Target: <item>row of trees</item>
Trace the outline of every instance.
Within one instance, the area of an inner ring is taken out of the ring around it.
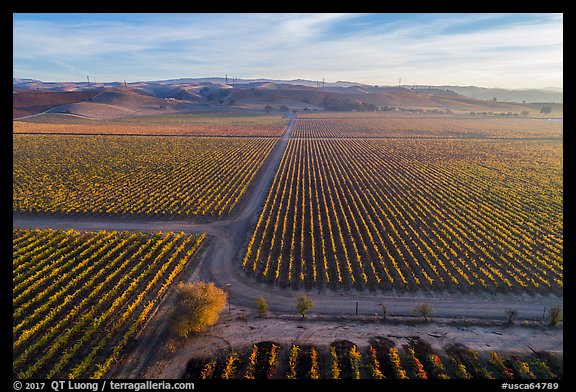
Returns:
[[[469,112],[469,115],[473,116],[478,115],[491,115],[515,117],[519,117],[526,118],[529,116],[530,112],[527,110],[523,110],[520,114],[511,112]],[[542,107],[539,113],[542,114],[549,114],[552,112],[552,108],[549,106],[546,106]]]
[[[213,283],[198,282],[188,284],[180,283],[177,288],[179,299],[173,323],[176,331],[179,335],[185,337],[194,332],[199,332],[216,323],[228,300],[228,296],[225,290],[216,287]],[[303,317],[316,306],[313,300],[309,295],[301,294],[296,299],[295,305],[298,313]],[[419,303],[413,309],[413,315],[423,318],[426,323],[434,312],[433,307],[427,303]],[[560,306],[553,306],[548,312],[550,326],[556,326],[562,319],[562,312]],[[269,310],[265,297],[261,296],[254,301],[257,312],[260,317],[265,316]],[[513,325],[518,312],[512,308],[505,312],[508,318],[508,322]],[[388,314],[385,304],[381,303],[380,306],[383,317],[386,318]]]
[[[413,316],[422,317],[426,323],[428,322],[430,317],[434,314],[434,310],[432,306],[426,303],[418,303],[413,309]],[[300,295],[296,301],[296,307],[298,312],[304,317],[315,305],[312,299],[306,295]],[[563,320],[563,315],[560,306],[552,306],[548,312],[548,322],[550,326],[556,326],[559,322]],[[256,308],[259,316],[263,317],[268,313],[268,306],[264,298],[261,295],[256,301]],[[513,309],[509,309],[504,312],[507,315],[509,324],[513,325],[518,314],[517,310]],[[383,318],[387,318],[388,312],[384,303],[380,303],[379,306],[380,306]]]
[[[325,110],[330,111],[377,111],[378,109],[377,105],[364,102],[358,99],[350,99],[348,98],[341,100],[331,96],[325,96],[322,100],[319,105]]]
[[[220,315],[225,308],[228,301],[228,295],[226,291],[215,286],[214,282],[200,282],[190,283],[179,283],[177,287],[177,302],[173,316],[172,324],[175,331],[180,337],[186,337],[195,332],[199,332],[204,330],[218,321]],[[315,305],[312,299],[306,295],[300,295],[296,301],[297,311],[304,317]],[[264,316],[268,311],[268,306],[264,298],[261,295],[256,301],[256,308],[259,315]]]

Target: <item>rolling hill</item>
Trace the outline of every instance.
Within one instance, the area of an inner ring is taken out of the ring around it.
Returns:
[[[345,82],[329,83],[316,87],[310,85],[309,81],[273,81],[265,79],[237,82],[233,84],[219,83],[225,81],[218,78],[201,79],[181,79],[123,84],[118,83],[54,82],[47,83],[30,79],[13,79],[13,119],[41,113],[58,113],[97,119],[109,119],[136,116],[204,111],[225,111],[232,110],[261,112],[265,111],[308,110],[386,110],[393,109],[431,111],[450,111],[457,114],[467,114],[471,112],[488,113],[521,113],[527,110],[533,117],[539,113],[540,105],[525,103],[501,102],[467,97],[447,88],[409,88],[398,86],[370,86]],[[552,117],[562,116],[562,104],[553,104]]]

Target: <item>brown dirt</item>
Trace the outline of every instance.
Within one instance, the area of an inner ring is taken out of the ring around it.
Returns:
[[[100,89],[89,90],[85,91],[63,92],[59,92],[20,90],[15,89],[13,95],[13,118],[23,117],[40,113],[56,106],[87,100],[101,92]]]
[[[365,350],[371,345],[375,347],[379,355],[385,355],[390,347],[400,347],[414,343],[414,336],[420,337],[427,350],[442,354],[448,346],[472,348],[482,354],[495,350],[499,352],[523,354],[532,354],[532,350],[551,353],[561,358],[563,354],[563,330],[537,327],[467,326],[450,325],[446,323],[431,323],[418,325],[369,323],[361,320],[329,321],[308,319],[302,320],[295,319],[291,320],[272,318],[257,318],[244,308],[237,308],[229,315],[224,315],[219,323],[206,332],[189,338],[179,343],[179,349],[172,354],[163,351],[140,376],[146,378],[176,378],[182,375],[190,359],[196,357],[209,357],[225,347],[237,351],[248,348],[259,342],[272,340],[285,347],[289,347],[293,344],[304,346],[326,347],[336,341],[346,340],[356,345],[360,351]],[[382,359],[381,364],[388,362]]]
[[[145,231],[167,230],[192,232],[207,231],[213,238],[201,264],[190,279],[214,280],[221,288],[231,281],[232,303],[239,308],[208,332],[179,343],[176,353],[169,354],[161,347],[168,341],[160,338],[154,340],[151,348],[143,342],[136,342],[143,351],[126,361],[131,365],[119,370],[119,377],[129,378],[180,377],[191,357],[212,354],[215,350],[237,348],[267,340],[277,341],[281,344],[327,345],[336,340],[346,339],[357,345],[360,350],[366,349],[375,335],[384,335],[398,346],[406,344],[411,336],[424,336],[433,349],[440,351],[446,345],[460,342],[478,351],[497,349],[501,351],[526,351],[529,347],[537,351],[547,351],[562,356],[562,329],[533,328],[490,326],[453,326],[442,322],[440,317],[469,317],[504,318],[504,309],[514,307],[526,319],[539,319],[544,307],[562,302],[562,297],[546,296],[529,297],[504,295],[500,296],[475,294],[465,295],[446,293],[390,293],[386,295],[366,293],[309,293],[316,304],[315,313],[327,315],[352,314],[356,301],[360,301],[360,315],[355,319],[316,319],[312,314],[303,320],[285,318],[253,319],[249,314],[255,299],[264,292],[271,310],[288,314],[294,311],[294,298],[297,292],[272,288],[241,276],[230,267],[242,249],[238,250],[264,196],[289,136],[289,131],[279,140],[279,146],[253,185],[254,189],[246,199],[237,216],[210,224],[195,224],[187,222],[176,222],[97,220],[52,219],[14,216],[13,227],[75,227],[88,230],[116,228]],[[390,315],[410,314],[415,304],[423,300],[435,308],[434,323],[396,323],[376,324],[367,321],[379,310],[379,303],[385,302]],[[166,324],[160,317],[146,333],[159,337],[166,328]],[[170,310],[168,305],[161,313],[166,314]]]

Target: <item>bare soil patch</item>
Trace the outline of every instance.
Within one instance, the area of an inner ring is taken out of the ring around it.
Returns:
[[[244,352],[259,342],[266,341],[282,346],[285,353],[293,343],[301,347],[299,375],[309,372],[309,351],[311,347],[327,347],[335,341],[349,341],[338,345],[339,349],[356,345],[359,351],[364,352],[371,346],[375,348],[382,367],[389,362],[386,356],[390,348],[408,346],[414,347],[418,357],[427,352],[444,353],[447,348],[452,348],[452,352],[459,353],[458,349],[463,347],[472,349],[486,356],[491,351],[528,355],[537,352],[547,352],[562,359],[563,353],[563,332],[561,328],[482,326],[452,326],[445,323],[432,323],[411,325],[400,325],[377,323],[367,323],[360,320],[327,321],[299,320],[290,320],[271,318],[256,318],[245,309],[235,309],[230,316],[225,315],[221,321],[207,332],[189,338],[179,343],[177,352],[170,354],[163,350],[151,362],[151,366],[145,370],[141,376],[145,378],[177,378],[182,376],[190,359],[194,357],[205,358],[213,355],[217,352],[216,347],[231,351]],[[383,372],[392,374],[392,369],[383,368]],[[329,374],[324,368],[322,374]],[[320,351],[321,356],[327,354]]]

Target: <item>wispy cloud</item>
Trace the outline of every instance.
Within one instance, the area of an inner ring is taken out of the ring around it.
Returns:
[[[30,75],[14,75],[50,80],[52,74],[60,76],[67,70],[71,79],[84,79],[79,70],[113,80],[129,79],[128,75],[135,80],[211,76],[228,74],[243,77],[302,78],[334,80],[350,80],[374,84],[392,84],[401,76],[406,82],[421,84],[475,84],[506,87],[541,87],[562,84],[563,46],[563,15],[443,14],[374,15],[356,14],[208,14],[113,15],[93,18],[88,14],[71,17],[40,18],[23,14],[14,17],[14,70],[36,70]],[[60,62],[62,70],[42,65]]]
[[[279,18],[280,22],[275,33],[287,40],[297,40],[314,39],[323,34],[326,29],[335,23],[339,23],[358,16],[358,14],[339,14],[334,13],[330,14],[287,14],[283,17]]]

